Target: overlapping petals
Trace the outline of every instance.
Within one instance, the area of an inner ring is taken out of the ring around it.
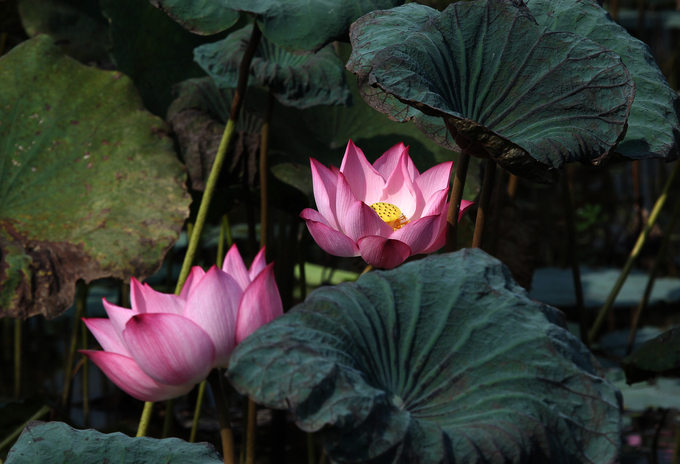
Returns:
[[[226,366],[234,347],[254,331],[283,313],[281,300],[274,278],[273,264],[266,265],[262,249],[248,270],[234,245],[227,254],[221,270],[214,266],[206,272],[197,266],[193,268],[179,296],[157,292],[147,285],[131,279],[131,309],[122,308],[102,300],[109,319],[84,319],[85,323],[105,351],[82,350],[81,352],[97,364],[116,385],[137,399],[154,402],[175,397],[188,392],[197,383],[205,379],[211,369]]]
[[[333,167],[329,168],[311,158],[314,195],[318,210],[304,209],[301,214],[313,238],[324,251],[337,256],[361,256],[367,263],[377,267],[389,269],[400,264],[411,255],[434,252],[445,244],[446,217],[448,208],[447,197],[453,161],[442,163],[420,174],[408,154],[408,148],[401,143],[389,149],[372,166],[361,151],[350,139],[339,170]],[[402,216],[400,221],[388,222],[371,207],[377,203],[386,203],[397,208]],[[462,200],[459,219],[472,202]]]

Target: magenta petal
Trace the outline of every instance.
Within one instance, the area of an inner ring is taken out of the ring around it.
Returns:
[[[373,235],[382,236],[386,238],[392,234],[393,230],[389,225],[382,220],[374,210],[364,203],[360,201],[356,201],[348,210],[342,220],[344,221],[343,227],[349,237],[356,242],[361,238],[368,235]]]
[[[434,193],[430,198],[426,204],[422,212],[415,219],[422,217],[437,215],[441,214],[443,210],[448,209],[448,205],[447,201],[448,195],[448,188],[447,188]]]
[[[225,367],[235,346],[234,336],[239,305],[243,292],[236,281],[224,272],[213,266],[189,296],[184,316],[199,325],[210,337],[215,348],[215,359],[212,367]]]
[[[403,152],[398,164],[387,181],[383,192],[380,201],[390,203],[397,206],[406,218],[412,218],[418,207],[418,199],[413,182],[409,176],[407,164],[408,155]]]
[[[186,394],[193,388],[194,384],[190,384],[175,386],[159,383],[147,376],[131,358],[119,354],[102,351],[79,350],[79,352],[86,356],[98,366],[112,382],[132,397],[145,402],[155,402],[174,398]]]
[[[344,175],[353,193],[357,200],[363,201],[369,205],[379,201],[385,184],[385,181],[378,171],[375,170],[365,157],[362,151],[350,140],[346,149],[340,169]]]
[[[444,162],[433,167],[422,174],[415,180],[416,189],[425,202],[428,202],[431,196],[437,192],[448,188],[453,166],[453,162]]]
[[[392,173],[396,168],[403,152],[407,155],[407,171],[411,180],[413,181],[420,175],[417,169],[408,155],[408,148],[401,142],[386,151],[380,158],[373,163],[373,167],[380,173],[385,180],[389,179]]]
[[[95,337],[101,346],[105,351],[120,354],[131,358],[131,355],[119,336],[116,331],[111,320],[103,318],[83,318],[82,320]]]
[[[264,271],[260,273],[246,290],[243,295],[239,306],[238,315],[236,326],[236,343],[237,345],[261,326],[282,315],[283,311],[280,295],[274,277],[273,263],[266,267]]]
[[[186,301],[187,298],[193,287],[198,284],[205,274],[205,271],[201,267],[197,266],[193,266],[183,286],[179,297]]]
[[[146,303],[145,299],[142,285],[135,277],[131,277],[130,282],[130,302],[132,310],[136,313],[146,313]]]
[[[121,341],[124,345],[123,331],[130,318],[137,314],[136,312],[130,309],[126,309],[109,303],[103,297],[102,299],[103,305],[115,330]]]
[[[419,254],[432,245],[443,229],[446,223],[445,216],[439,214],[434,216],[429,216],[418,219],[393,232],[390,238],[407,244],[411,250],[411,254]]]
[[[215,355],[215,348],[208,334],[195,323],[187,318],[173,314],[155,313],[138,314],[129,320],[123,333],[125,343],[137,364],[148,376],[158,382],[170,385],[195,384],[205,379],[212,368]]]
[[[302,211],[300,217],[304,219],[311,235],[319,246],[328,253],[336,256],[347,257],[360,255],[359,249],[354,241],[348,236],[329,227],[325,219],[316,211],[308,208]]]
[[[411,251],[408,245],[399,241],[377,236],[367,236],[362,238],[358,241],[358,245],[361,251],[362,258],[369,264],[379,268],[391,269],[402,263],[411,255]]]
[[[337,174],[330,170],[314,159],[310,158],[313,184],[313,189],[316,205],[321,215],[325,217],[331,228],[338,229],[335,210],[336,201],[337,179]]]
[[[237,248],[236,244],[233,244],[225,258],[222,266],[222,270],[236,281],[240,287],[242,292],[250,283],[250,278],[247,269]]]
[[[336,199],[336,206],[335,210],[337,215],[338,231],[342,232],[351,237],[351,235],[347,233],[346,227],[348,210],[357,201],[344,175],[341,172],[338,176]]]
[[[461,200],[461,204],[459,212],[458,220],[459,222],[461,218],[464,213],[473,205],[474,205],[474,202],[469,201],[465,200]]]
[[[254,259],[249,270],[249,275],[250,281],[254,280],[261,271],[266,267],[265,256],[265,247],[263,247],[258,253]]]

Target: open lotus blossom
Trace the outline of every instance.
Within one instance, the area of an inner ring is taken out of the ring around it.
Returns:
[[[301,215],[314,239],[322,249],[333,255],[347,257],[360,255],[367,263],[376,267],[390,269],[400,264],[411,255],[434,252],[445,244],[445,230],[448,207],[447,197],[453,161],[442,163],[420,174],[408,154],[408,148],[401,143],[392,147],[371,165],[358,147],[350,139],[339,170],[333,166],[329,169],[314,159],[310,159],[312,172],[314,194],[318,211],[309,208],[302,211]],[[473,202],[462,200],[459,218]]]
[[[235,245],[226,255],[222,270],[214,266],[206,272],[194,266],[179,296],[160,293],[132,278],[131,283],[131,310],[108,303],[104,298],[103,303],[109,318],[82,319],[105,351],[80,350],[90,359],[120,388],[137,399],[154,402],[179,396],[190,391],[195,384],[205,379],[212,368],[226,367],[233,348],[258,328],[282,314],[282,303],[274,277],[273,264],[266,265],[262,248],[248,271]]]

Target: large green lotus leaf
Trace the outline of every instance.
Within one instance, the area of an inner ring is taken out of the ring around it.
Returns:
[[[204,34],[212,34],[225,30],[233,24],[233,11],[241,11],[256,14],[256,20],[264,36],[277,45],[291,52],[315,52],[336,40],[346,40],[352,23],[365,14],[377,9],[387,9],[402,4],[405,0],[327,0],[323,1],[313,0],[203,0],[199,2],[187,2],[183,0],[151,0],[152,4],[165,11],[178,22],[193,32]]]
[[[219,464],[224,461],[210,443],[189,443],[177,438],[170,438],[161,440],[145,437],[132,438],[120,433],[104,434],[93,429],[77,430],[61,422],[52,422],[30,421],[9,453],[5,464],[60,464],[125,463],[134,464],[138,463],[191,464]]]
[[[675,327],[646,342],[621,362],[623,368],[626,376],[627,383],[631,384],[667,375],[676,376],[680,375],[680,330]]]
[[[94,12],[92,6],[97,6],[97,2],[93,0],[84,0],[79,2],[66,0],[19,0],[18,7],[24,29],[32,37],[41,34],[48,34],[70,56],[82,62],[109,62],[108,50],[110,46],[108,34],[108,24],[99,12],[97,7]]]
[[[184,186],[185,175],[161,120],[143,110],[141,100],[131,81],[119,72],[107,72],[84,66],[66,56],[47,36],[42,35],[21,44],[0,60],[0,185],[0,315],[23,318],[41,313],[51,319],[66,310],[73,301],[76,279],[89,281],[106,276],[146,278],[158,269],[165,253],[176,240],[188,211],[189,197]]]
[[[356,282],[318,289],[292,311],[254,333],[234,350],[227,375],[238,391],[271,408],[290,409],[300,429],[319,432],[331,461],[339,463],[533,463],[618,462],[621,423],[621,393],[601,377],[603,371],[586,347],[564,328],[562,312],[534,301],[512,279],[506,266],[478,249],[466,249],[455,253],[431,256],[390,271],[365,273]]]
[[[348,106],[352,104],[352,97],[345,80],[344,66],[330,44],[313,55],[295,55],[280,48],[265,38],[262,37],[251,64],[248,84],[268,87],[276,99],[284,105],[305,108],[320,105],[341,105]],[[240,64],[252,33],[252,25],[231,34],[224,40],[200,46],[194,50],[194,59],[220,88],[228,89],[237,87]]]
[[[617,53],[631,74],[635,83],[635,99],[631,108],[625,137],[616,148],[616,152],[630,159],[661,158],[671,161],[680,157],[680,96],[670,88],[653,58],[648,45],[630,36],[625,29],[614,22],[608,13],[592,0],[527,0],[527,5],[538,24],[556,31],[570,31],[586,37]]]
[[[634,93],[634,84],[618,55],[590,40],[567,32],[549,32],[536,24],[525,6],[494,0],[480,0],[453,4],[440,14],[422,5],[413,5],[367,14],[352,26],[351,41],[355,48],[347,67],[357,75],[361,87],[371,86],[377,91],[367,97],[372,106],[401,122],[416,117],[404,105],[411,106],[430,116],[441,117],[457,145],[475,157],[491,157],[512,173],[540,182],[555,182],[563,164],[578,161],[593,164],[601,163],[610,153],[623,135]],[[403,22],[403,35],[396,31]],[[419,21],[417,31],[413,19]]]
[[[165,14],[155,8],[146,0],[101,0],[102,11],[110,21],[110,33],[112,45],[112,55],[119,70],[131,77],[141,94],[146,108],[153,113],[161,117],[165,117],[167,109],[173,99],[171,90],[173,85],[184,80],[195,77],[201,77],[206,75],[193,60],[193,49],[203,44],[216,40],[216,37],[207,38],[188,32]],[[184,2],[191,6],[195,2]]]

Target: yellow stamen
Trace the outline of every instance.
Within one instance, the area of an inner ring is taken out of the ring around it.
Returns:
[[[380,218],[396,231],[410,222],[402,213],[397,206],[389,203],[378,202],[369,206],[377,213]]]

